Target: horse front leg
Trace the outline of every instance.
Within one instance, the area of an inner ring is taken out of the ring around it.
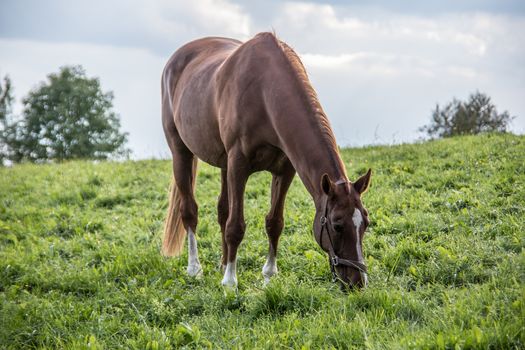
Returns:
[[[218,215],[218,222],[220,226],[221,230],[222,252],[222,256],[221,263],[222,271],[224,272],[226,268],[228,256],[228,247],[226,242],[225,233],[225,229],[229,211],[228,197],[227,174],[227,170],[222,168],[221,173],[221,192],[218,201],[217,209]]]
[[[228,195],[228,218],[225,226],[224,235],[227,253],[226,266],[222,283],[224,287],[237,288],[236,262],[237,252],[239,246],[244,236],[246,226],[244,219],[243,206],[244,192],[249,174],[249,163],[240,153],[230,152],[228,155],[227,181]]]
[[[278,242],[284,226],[284,218],[283,214],[284,210],[284,204],[287,192],[295,174],[295,170],[289,161],[280,173],[273,174],[271,189],[271,205],[270,210],[266,218],[266,230],[269,241],[269,250],[267,259],[262,269],[265,286],[270,280],[270,278],[278,272],[276,260]]]

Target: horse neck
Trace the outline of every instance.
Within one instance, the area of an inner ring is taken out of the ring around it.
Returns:
[[[347,179],[343,163],[338,152],[335,148],[323,140],[318,138],[319,134],[310,132],[310,137],[297,139],[293,138],[283,147],[287,150],[285,152],[292,163],[302,181],[314,200],[316,207],[320,207],[322,201],[323,193],[321,186],[321,179],[324,174],[328,174],[329,178],[334,182],[341,179]],[[299,137],[300,132],[295,134]]]
[[[319,104],[313,104],[305,98],[306,91],[297,91],[293,93],[288,92],[286,95],[274,100],[274,104],[269,110],[276,132],[279,137],[280,146],[292,163],[303,183],[313,198],[317,208],[321,205],[323,194],[321,187],[321,181],[323,174],[327,173],[333,182],[342,179],[347,179],[346,172],[335,142],[333,132]]]

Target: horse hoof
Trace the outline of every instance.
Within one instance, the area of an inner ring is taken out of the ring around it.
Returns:
[[[223,292],[225,297],[233,297],[237,295],[238,295],[238,290],[237,285],[226,285],[222,284],[222,286]]]
[[[203,273],[202,268],[200,264],[195,264],[193,265],[188,265],[187,270],[187,274],[191,277],[201,277]]]
[[[236,290],[237,288],[237,283],[236,279],[229,279],[225,277],[222,281],[221,283],[224,289],[227,290]]]

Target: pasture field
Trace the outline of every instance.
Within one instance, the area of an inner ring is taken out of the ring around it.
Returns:
[[[41,165],[25,164],[0,170],[0,349],[32,348],[105,349],[125,348],[152,349],[181,348],[354,348],[388,349],[405,348],[442,349],[466,348],[519,349],[525,348],[525,136],[487,135],[447,139],[419,144],[342,149],[342,153],[351,179],[373,167],[372,187],[363,199],[371,215],[371,225],[365,237],[365,257],[370,269],[368,289],[344,294],[331,280],[327,258],[312,238],[313,202],[297,176],[287,196],[284,231],[278,253],[279,273],[265,289],[261,272],[268,247],[264,229],[264,217],[269,206],[270,175],[264,172],[250,177],[245,198],[247,232],[239,252],[238,266],[239,292],[225,294],[220,284],[220,232],[215,213],[220,183],[219,171],[200,162],[196,194],[199,205],[198,241],[204,274],[200,280],[185,276],[186,257],[167,259],[158,254],[171,176],[171,163],[165,160],[130,161],[121,163],[80,161]]]

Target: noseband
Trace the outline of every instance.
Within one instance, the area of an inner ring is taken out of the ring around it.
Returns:
[[[329,259],[330,267],[334,283],[337,280],[342,280],[337,273],[336,266],[341,265],[353,268],[357,270],[361,273],[367,273],[367,267],[362,263],[358,261],[340,258],[336,255],[334,250],[332,238],[330,232],[330,222],[328,218],[328,195],[326,195],[323,204],[323,214],[320,219],[321,226],[320,241],[322,243],[323,233],[326,231],[328,238],[329,244],[328,248],[329,254]],[[335,185],[348,184],[348,180],[341,179],[336,182],[335,181]]]

